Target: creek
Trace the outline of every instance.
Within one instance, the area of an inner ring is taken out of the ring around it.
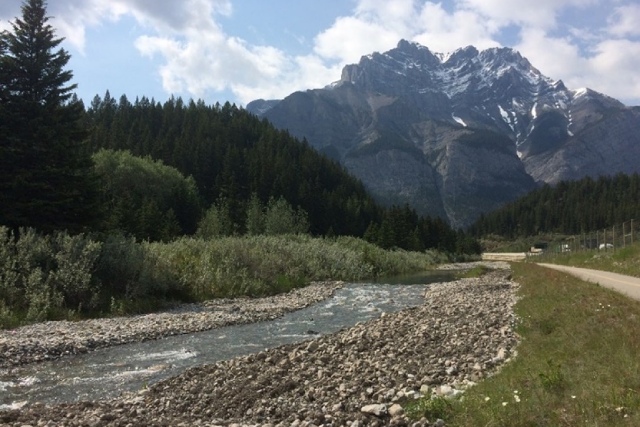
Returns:
[[[439,271],[385,280],[374,283],[350,283],[336,291],[333,297],[300,310],[289,313],[275,320],[242,325],[228,326],[207,331],[101,349],[85,354],[0,371],[0,410],[20,407],[38,402],[50,404],[77,401],[93,401],[115,397],[124,392],[135,392],[162,379],[176,375],[191,367],[259,352],[265,349],[312,339],[320,335],[332,333],[379,316],[384,312],[393,312],[421,304],[426,286],[430,283],[453,280],[453,272]]]

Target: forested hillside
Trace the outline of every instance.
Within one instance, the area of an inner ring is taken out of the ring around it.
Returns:
[[[601,177],[596,180],[587,178],[578,181],[562,182],[555,186],[546,185],[492,213],[483,216],[468,229],[472,235],[479,236],[494,234],[510,238],[535,235],[539,233],[555,232],[569,234],[574,234],[596,230],[632,219],[640,218],[640,176],[636,174],[631,175],[617,174],[619,175]]]
[[[383,209],[369,196],[361,182],[347,173],[338,163],[320,154],[303,141],[293,138],[288,132],[275,129],[271,124],[231,104],[209,106],[200,102],[171,98],[163,104],[142,97],[131,103],[124,95],[117,101],[107,92],[103,98],[96,96],[85,113],[92,149],[108,149],[95,158],[103,186],[115,182],[121,183],[118,191],[108,190],[119,213],[126,211],[126,206],[132,206],[140,215],[111,216],[111,225],[118,224],[139,237],[165,240],[178,234],[192,234],[197,225],[187,219],[193,219],[195,209],[192,202],[178,205],[157,201],[139,202],[153,193],[159,184],[136,184],[139,188],[135,203],[131,203],[121,195],[131,193],[123,183],[135,180],[152,181],[154,175],[142,170],[159,170],[154,161],[175,168],[186,177],[192,177],[201,197],[202,219],[199,228],[203,237],[227,235],[260,234],[269,228],[264,222],[277,217],[291,216],[288,229],[297,232],[309,232],[315,235],[343,235],[362,236],[384,248],[397,247],[412,250],[436,248],[449,252],[475,252],[473,242],[467,241],[442,220],[420,217],[408,206]],[[114,156],[131,164],[116,167],[104,159]],[[144,218],[152,218],[163,227],[154,229],[144,224]],[[110,164],[112,173],[129,175],[109,178],[104,166]],[[150,159],[136,161],[122,152]],[[157,211],[159,205],[165,205],[165,210]]]
[[[302,208],[309,216],[311,233],[321,235],[328,233],[362,235],[371,221],[376,221],[381,213],[360,182],[346,173],[338,164],[318,154],[304,142],[300,143],[286,132],[277,130],[268,123],[231,104],[208,106],[203,103],[172,98],[161,104],[143,97],[131,103],[124,95],[117,101],[107,92],[103,99],[96,95],[86,114],[87,125],[92,130],[90,138],[92,147],[128,151],[137,156],[149,156],[176,168],[185,175],[194,178],[205,208],[216,202],[224,200],[235,222],[234,228],[242,234],[246,229],[245,211],[252,194],[256,194],[259,200],[266,205],[270,198],[284,198],[293,206]]]

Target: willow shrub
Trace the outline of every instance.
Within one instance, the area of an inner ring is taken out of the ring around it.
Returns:
[[[0,302],[0,322],[4,328],[21,320],[38,321],[67,317],[72,313],[78,313],[96,308],[98,304],[96,283],[93,279],[93,269],[101,250],[101,243],[93,241],[83,235],[73,236],[63,233],[41,236],[31,229],[23,229],[18,240],[6,227],[0,227]]]
[[[117,235],[106,236],[98,241],[84,235],[71,236],[63,232],[42,236],[30,229],[22,231],[18,241],[6,227],[0,227],[0,326],[7,327],[26,322],[109,314],[116,315],[155,310],[173,302],[201,301],[209,298],[269,295],[287,291],[313,281],[330,280],[356,281],[377,277],[424,270],[446,259],[440,254],[384,250],[363,240],[349,237],[315,238],[305,235],[226,237],[213,239],[191,238],[184,237],[170,243],[140,241]]]
[[[403,251],[386,251],[360,239],[343,237],[335,239],[314,238],[304,235],[289,235],[285,236],[264,236],[228,237],[211,240],[184,238],[168,244],[158,243],[146,243],[149,251],[158,258],[158,268],[153,272],[160,276],[164,275],[163,268],[179,282],[178,287],[196,299],[245,295],[264,295],[278,293],[312,281],[327,280],[361,280],[374,277],[424,270],[445,259],[434,253],[415,253]]]

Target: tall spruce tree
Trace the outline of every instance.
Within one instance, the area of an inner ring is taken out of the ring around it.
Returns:
[[[46,14],[46,2],[42,0],[26,0],[22,6],[22,16],[11,23],[11,29],[0,34],[0,124],[0,223],[15,228],[29,226],[48,232],[57,229],[76,231],[85,229],[96,221],[96,199],[95,182],[91,172],[92,165],[90,153],[85,144],[87,135],[82,126],[83,106],[73,95],[76,84],[70,84],[72,72],[64,69],[71,56],[59,46],[64,39],[57,38]]]

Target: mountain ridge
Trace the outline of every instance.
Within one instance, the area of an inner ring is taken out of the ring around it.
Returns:
[[[434,53],[418,43],[401,40],[393,50],[363,56],[358,63],[344,66],[340,80],[323,88],[293,93],[280,101],[255,101],[247,105],[247,109],[300,138],[306,138],[313,147],[338,160],[367,186],[377,198],[386,203],[409,203],[421,213],[443,217],[459,228],[468,225],[480,215],[517,198],[541,184],[623,172],[638,172],[640,168],[633,160],[640,157],[640,109],[629,107],[614,99],[587,88],[570,90],[562,82],[545,76],[515,50],[508,48],[493,48],[481,51],[470,45],[449,54]]]

